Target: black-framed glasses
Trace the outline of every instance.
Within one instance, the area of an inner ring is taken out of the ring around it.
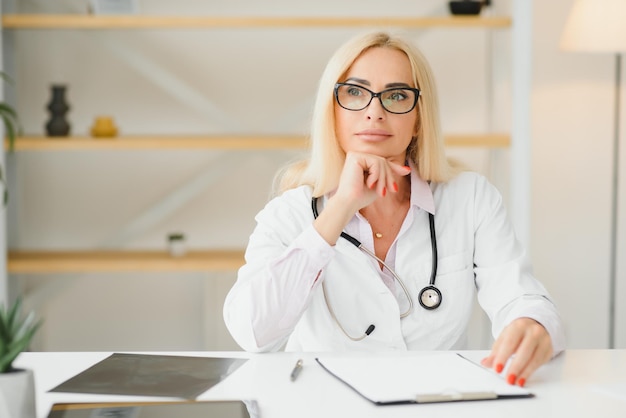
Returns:
[[[415,107],[420,94],[420,90],[416,88],[406,87],[396,87],[387,89],[380,92],[376,93],[364,87],[349,83],[336,83],[334,90],[336,101],[342,108],[352,111],[359,111],[364,109],[369,106],[373,98],[377,97],[385,110],[391,113],[398,114],[403,114],[412,111]]]

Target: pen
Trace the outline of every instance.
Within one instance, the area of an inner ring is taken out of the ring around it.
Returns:
[[[298,359],[291,373],[290,377],[291,381],[295,381],[300,372],[302,368],[303,361],[302,359]]]

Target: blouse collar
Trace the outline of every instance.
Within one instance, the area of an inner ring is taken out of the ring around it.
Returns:
[[[434,215],[435,213],[435,207],[433,194],[431,189],[429,183],[421,178],[415,165],[411,161],[409,165],[411,169],[410,177],[411,183],[411,196],[410,200],[411,206],[416,206]]]

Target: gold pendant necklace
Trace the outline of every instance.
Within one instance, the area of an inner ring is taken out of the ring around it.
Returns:
[[[376,232],[375,235],[375,237],[379,239],[382,238],[383,238],[383,234],[379,232]]]

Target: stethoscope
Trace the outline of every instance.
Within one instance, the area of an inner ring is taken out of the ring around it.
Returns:
[[[433,310],[437,308],[441,305],[442,297],[441,293],[435,285],[435,281],[437,272],[437,247],[434,220],[434,215],[429,212],[429,221],[432,256],[432,267],[429,285],[423,288],[419,293],[418,301],[423,308],[429,310]],[[405,284],[392,268],[391,268],[373,252],[363,246],[361,242],[352,236],[342,231],[340,237],[345,239],[371,257],[375,259],[392,274],[394,278],[401,286],[406,297],[409,302],[409,309],[400,315],[401,319],[407,316],[413,311],[413,302],[411,297]],[[364,334],[358,337],[354,337],[348,334],[338,320],[332,308],[326,293],[325,283],[322,280],[322,288],[326,304],[333,319],[345,335],[353,341],[360,341],[372,333],[376,326],[372,323],[367,329]],[[317,205],[318,197],[312,197],[312,209],[315,220],[319,215]]]

